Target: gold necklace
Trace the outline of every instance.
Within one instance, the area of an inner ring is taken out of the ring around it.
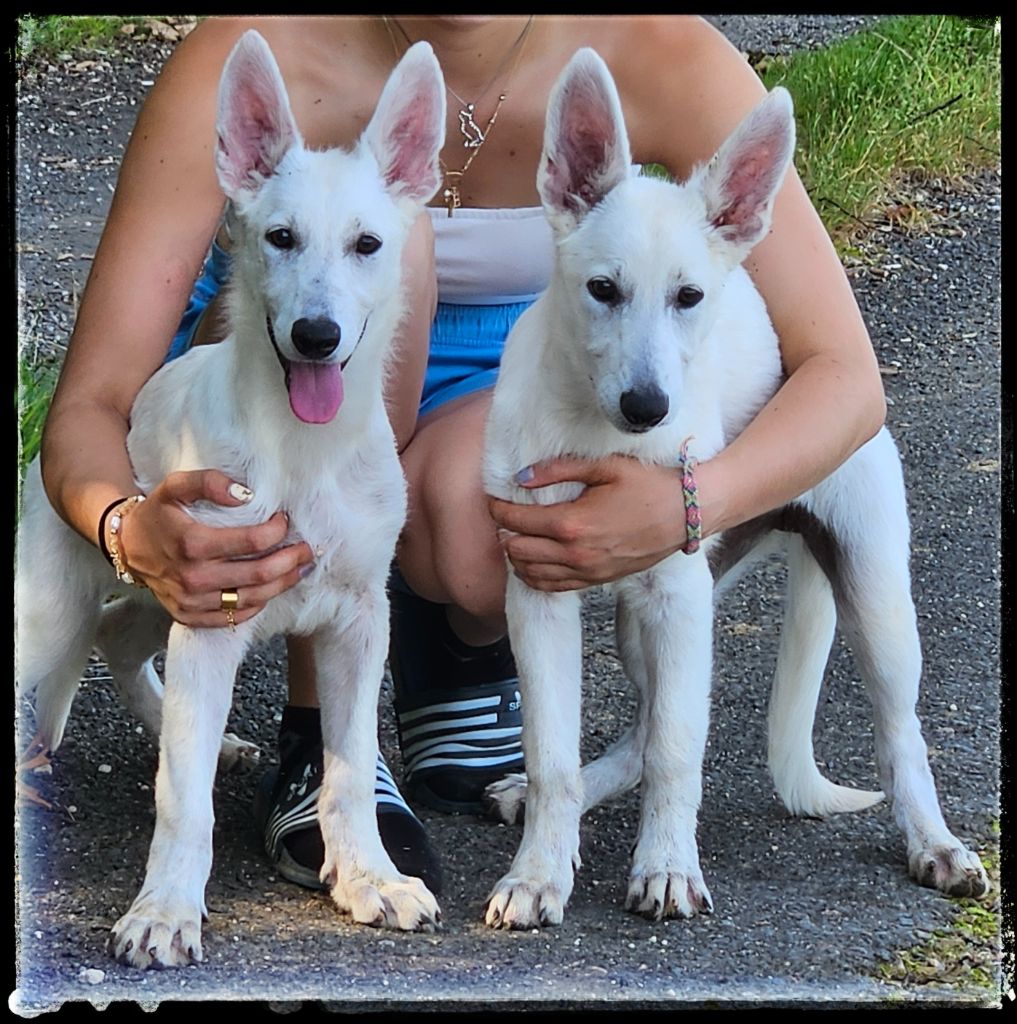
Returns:
[[[520,34],[503,57],[491,79],[474,102],[467,102],[446,83],[446,89],[461,105],[458,115],[460,131],[464,138],[463,146],[471,151],[464,165],[458,170],[448,168],[444,160],[440,161],[444,176],[444,189],[442,194],[450,218],[461,205],[460,184],[496,121],[501,108],[508,95],[507,89],[500,94],[493,112],[485,127],[481,128],[473,116],[477,105],[487,93],[501,74],[514,52],[515,59],[509,72],[507,84],[511,82],[521,57],[523,48],[535,17],[531,15]],[[400,57],[399,48],[391,27],[393,21],[409,47],[412,42],[400,23],[383,15],[383,21],[390,37],[397,61]]]

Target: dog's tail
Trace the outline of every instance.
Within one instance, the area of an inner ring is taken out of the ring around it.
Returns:
[[[788,547],[789,582],[787,603],[769,713],[769,763],[775,786],[788,810],[795,815],[822,817],[836,813],[863,810],[883,799],[883,792],[857,790],[831,783],[819,772],[814,759],[812,734],[819,692],[835,628],[836,612],[832,590],[825,575],[799,537],[791,537]]]
[[[15,596],[16,631],[15,674],[19,695],[35,694],[35,715],[38,740],[43,749],[54,750],[60,745],[70,709],[94,639],[102,595],[96,578],[95,561],[102,556],[57,517],[43,490],[38,460],[29,467],[23,497],[23,509],[17,532]]]

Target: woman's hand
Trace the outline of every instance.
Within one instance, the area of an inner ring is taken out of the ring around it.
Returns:
[[[274,597],[296,584],[313,567],[313,555],[307,543],[293,544],[265,554],[285,539],[289,522],[281,511],[261,525],[232,527],[209,527],[194,521],[185,508],[200,499],[235,508],[251,498],[245,488],[217,470],[172,473],[123,519],[120,535],[121,552],[132,574],[144,582],[176,621],[192,627],[222,627],[228,623],[221,607],[221,592],[226,589],[238,590],[239,604],[234,615],[237,624],[254,616]]]
[[[631,457],[616,455],[592,461],[562,458],[533,466],[533,476],[522,485],[529,489],[567,481],[586,483],[586,490],[572,501],[548,505],[522,505],[490,498],[491,514],[497,524],[503,547],[517,574],[531,588],[547,591],[567,591],[609,582],[648,568],[681,548],[686,542],[685,514],[680,475],[677,469],[645,464]]]

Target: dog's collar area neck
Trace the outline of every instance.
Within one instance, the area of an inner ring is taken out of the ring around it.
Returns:
[[[286,375],[288,384],[290,370],[290,362],[282,354],[279,348],[271,320],[270,315],[265,316],[266,326],[269,337],[278,360]],[[363,324],[362,329],[353,349],[347,357],[340,362],[340,370],[345,370],[346,367],[363,338],[370,315],[369,313]]]

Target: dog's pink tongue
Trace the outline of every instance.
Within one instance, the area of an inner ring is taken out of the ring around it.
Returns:
[[[297,417],[307,423],[328,423],[334,418],[343,400],[343,384],[341,371],[338,363],[300,362],[291,362],[289,368],[289,398],[292,410]]]

